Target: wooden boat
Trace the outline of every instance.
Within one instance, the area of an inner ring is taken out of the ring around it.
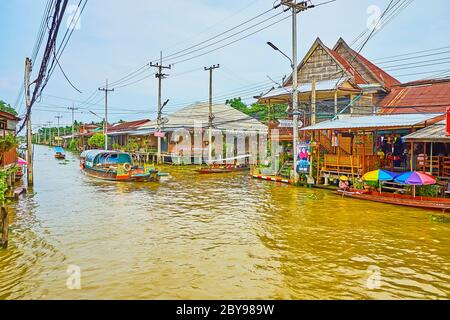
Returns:
[[[66,156],[63,148],[61,147],[55,147],[54,152],[55,150],[55,158],[57,159],[61,159],[61,160],[66,158]]]
[[[241,166],[237,165],[229,165],[215,166],[214,165],[207,167],[198,169],[197,171],[201,174],[215,174],[228,173],[251,170],[248,166],[244,165]]]
[[[395,194],[389,193],[369,192],[352,190],[346,191],[339,190],[335,192],[336,194],[362,200],[366,200],[375,202],[379,202],[389,204],[420,208],[432,210],[440,210],[444,212],[450,211],[450,199],[442,198],[420,197],[414,197],[407,195]]]
[[[87,174],[104,180],[115,181],[137,182],[158,181],[159,179],[158,171],[152,165],[139,166],[133,165],[132,156],[127,153],[115,151],[90,150],[83,152],[80,156],[80,165],[82,170]]]

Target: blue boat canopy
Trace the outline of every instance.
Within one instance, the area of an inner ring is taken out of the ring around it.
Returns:
[[[64,154],[65,151],[64,150],[62,147],[55,147],[54,149],[55,153],[59,153]]]
[[[85,151],[82,155],[86,160],[86,165],[91,166],[102,164],[123,164],[128,163],[132,164],[132,160],[131,155],[126,153],[110,151],[98,150],[91,150]]]

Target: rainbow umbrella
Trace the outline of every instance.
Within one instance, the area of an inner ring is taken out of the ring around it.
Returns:
[[[426,173],[414,171],[412,172],[407,172],[399,176],[395,179],[395,182],[406,185],[410,185],[413,186],[413,195],[415,198],[415,186],[420,185],[418,186],[427,185],[433,185],[437,183],[436,179],[432,176]]]
[[[366,173],[362,178],[363,179],[361,180],[374,182],[379,181],[391,181],[395,179],[398,175],[397,173],[392,172],[379,169],[371,172]]]

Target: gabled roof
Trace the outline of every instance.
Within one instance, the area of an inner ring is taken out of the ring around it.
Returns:
[[[335,46],[331,49],[324,45],[320,38],[317,38],[303,59],[298,66],[298,71],[304,66],[319,45],[331,57],[344,73],[345,77],[354,78],[354,82],[357,84],[374,84],[373,79],[376,79],[379,84],[388,89],[401,83],[399,81],[355,51],[349,47],[347,43],[341,38],[338,41]],[[337,48],[342,47],[352,58],[350,61],[342,55],[338,53]],[[292,81],[292,73],[285,81],[284,85],[289,85]],[[354,60],[357,60],[362,67],[357,67]],[[364,74],[370,74],[372,78],[364,77]],[[362,68],[364,70],[357,70]]]
[[[437,112],[442,113],[446,112],[447,107],[450,107],[450,79],[430,80],[416,81],[396,86],[392,88],[390,93],[381,101],[382,113],[420,113],[424,112],[435,113]]]
[[[119,123],[113,125],[108,128],[109,131],[119,131],[130,130],[135,129],[151,121],[148,119],[143,119],[141,120],[131,121],[127,122]]]
[[[400,84],[400,82],[389,74],[371,62],[363,56],[357,52],[352,49],[345,41],[342,36],[337,42],[333,48],[333,52],[337,53],[337,49],[341,46],[345,50],[347,51],[350,56],[362,63],[366,70],[368,72],[384,86],[389,89],[392,86]],[[351,63],[354,61],[350,61],[347,63]],[[364,80],[368,83],[367,79]]]
[[[353,74],[342,64],[343,60],[336,57],[340,55],[334,54],[333,54],[329,48],[323,44],[323,43],[319,37],[318,37],[312,45],[311,47],[305,56],[297,67],[297,70],[301,71],[300,70],[306,63],[317,48],[318,47],[320,47],[324,49],[335,62],[342,70],[343,72],[347,73],[348,78],[353,76]],[[288,85],[288,84],[292,83],[292,74],[290,74],[288,78],[285,80],[284,85]]]
[[[213,105],[213,113],[214,117],[213,124],[214,128],[223,130],[227,129],[232,130],[249,130],[256,131],[260,130],[265,131],[267,130],[267,126],[255,119],[228,105],[222,104]],[[209,105],[204,103],[198,103],[181,109],[166,117],[166,121],[164,125],[165,129],[193,128],[196,126],[207,127],[209,119]],[[152,129],[157,128],[157,121],[150,121],[149,123],[140,127],[141,130]]]

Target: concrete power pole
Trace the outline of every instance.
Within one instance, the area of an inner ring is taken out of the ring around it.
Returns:
[[[29,187],[33,186],[34,181],[33,178],[33,163],[32,136],[31,113],[31,109],[30,86],[30,78],[32,66],[32,61],[28,58],[26,58],[25,67],[25,85],[26,97],[27,119],[27,163],[28,161],[27,168],[27,181]]]
[[[296,2],[298,0],[282,0],[281,4],[286,6],[290,8],[292,12],[292,51],[293,73],[292,80],[293,78],[292,86],[293,120],[293,151],[294,159],[293,163],[294,177],[294,182],[297,183],[299,176],[297,171],[298,155],[297,148],[298,150],[298,141],[299,137],[298,132],[299,109],[298,100],[298,73],[297,64],[298,66],[297,57],[297,14],[310,8],[307,1]]]
[[[172,65],[165,66],[163,65],[163,61],[162,50],[160,53],[160,62],[155,64],[150,62],[150,66],[158,69],[158,71],[155,76],[158,80],[158,116],[157,120],[158,130],[158,142],[157,163],[161,165],[161,136],[162,114],[162,79],[166,78],[168,75],[163,73],[162,70],[165,69],[171,69]]]
[[[58,142],[59,144],[60,132],[60,119],[62,118],[64,118],[60,115],[54,117],[57,119],[57,130]]]
[[[208,128],[208,157],[209,155],[208,161],[211,162],[212,160],[212,133],[214,116],[213,113],[213,70],[219,68],[220,68],[220,64],[219,64],[204,68],[205,71],[209,71],[209,107]]]
[[[74,138],[74,113],[77,109],[78,111],[78,108],[75,108],[73,104],[72,107],[69,107],[68,110],[71,110],[72,114],[72,139],[71,139],[73,142]]]
[[[51,146],[52,144],[52,129],[51,124],[54,122],[50,121],[45,122],[47,123],[49,131],[48,129],[48,145]]]
[[[103,88],[99,88],[99,91],[104,91],[105,93],[105,109],[104,126],[104,130],[105,146],[105,150],[108,150],[108,106],[108,93],[110,92],[114,92],[114,89],[108,89],[108,80],[106,80],[106,86]]]

